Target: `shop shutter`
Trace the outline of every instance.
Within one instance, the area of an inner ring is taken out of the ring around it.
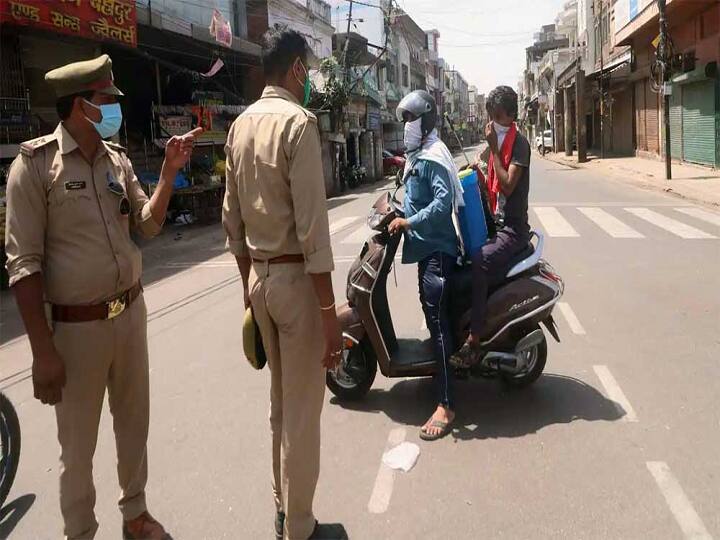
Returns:
[[[683,155],[682,116],[682,102],[681,97],[682,87],[677,84],[673,86],[673,93],[670,102],[670,124],[671,146],[672,157],[676,159],[682,159]]]
[[[658,94],[652,91],[652,86],[649,79],[645,81],[646,105],[646,126],[647,148],[649,152],[660,154],[659,110],[658,109]]]
[[[683,87],[682,100],[683,144],[684,160],[691,162],[716,166],[715,98],[714,81],[709,80],[688,84]]]
[[[647,149],[646,127],[645,100],[644,81],[639,81],[635,83],[635,98],[636,120],[636,136],[637,140],[636,147],[638,151],[646,151]]]

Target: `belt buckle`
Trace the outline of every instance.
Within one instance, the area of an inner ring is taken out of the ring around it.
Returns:
[[[126,304],[125,299],[121,297],[122,298],[117,298],[111,301],[107,304],[108,308],[108,314],[107,319],[112,319],[118,316],[123,313],[126,308]]]

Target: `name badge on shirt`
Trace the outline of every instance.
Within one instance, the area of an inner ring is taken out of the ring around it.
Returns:
[[[84,181],[68,181],[64,183],[64,186],[66,190],[77,190],[86,189],[86,182]]]

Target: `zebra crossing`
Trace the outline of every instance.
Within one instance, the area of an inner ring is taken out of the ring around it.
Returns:
[[[720,214],[696,207],[643,207],[626,205],[605,207],[585,205],[573,206],[531,206],[530,215],[531,226],[542,231],[548,237],[573,239],[582,237],[588,229],[587,224],[593,226],[613,239],[626,240],[663,239],[670,235],[685,240],[710,240],[720,238]],[[331,233],[335,237],[333,241],[345,245],[354,245],[361,244],[373,234],[362,216],[340,218],[331,224]]]

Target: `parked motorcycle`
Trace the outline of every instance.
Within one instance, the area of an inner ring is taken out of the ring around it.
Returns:
[[[368,219],[368,225],[375,232],[366,242],[349,272],[347,282],[347,303],[337,310],[343,332],[345,348],[341,365],[327,373],[327,386],[335,396],[343,400],[359,400],[367,394],[375,380],[378,364],[385,377],[422,377],[435,375],[436,363],[427,346],[417,339],[397,339],[386,290],[388,276],[393,266],[402,235],[390,235],[387,227],[397,217],[404,217],[402,205],[397,199],[398,188],[394,194],[386,193],[377,200]],[[530,245],[516,257],[515,263],[503,283],[489,291],[486,322],[481,335],[481,361],[467,370],[460,370],[462,376],[500,377],[512,387],[525,387],[539,378],[546,364],[547,344],[541,323],[559,343],[559,338],[552,314],[553,308],[564,292],[564,283],[551,266],[542,259],[544,240],[541,233],[533,232]],[[451,284],[450,301],[451,325],[457,347],[463,344],[469,334],[472,304],[472,283],[471,266],[458,267]]]
[[[20,454],[21,438],[18,418],[15,410],[11,403],[4,394],[0,391],[0,508],[2,508],[8,495],[16,474]]]

